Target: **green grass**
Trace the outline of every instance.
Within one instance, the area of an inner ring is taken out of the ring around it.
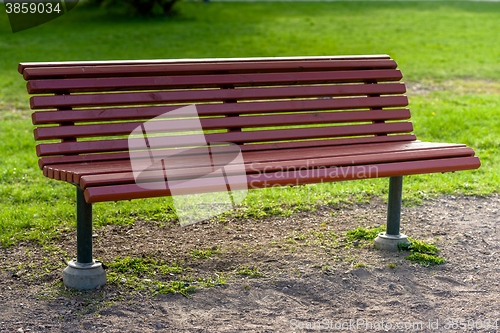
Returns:
[[[265,277],[266,275],[262,273],[255,267],[242,266],[235,269],[235,274],[244,276],[248,278],[254,278]]]
[[[413,239],[409,239],[410,243],[409,244],[401,243],[399,248],[413,252],[429,254],[430,255],[434,255],[440,252],[440,249],[435,246],[434,244],[430,244],[420,240]]]
[[[399,243],[398,246],[400,250],[410,251],[412,253],[404,258],[404,259],[416,262],[424,266],[440,265],[446,262],[445,258],[438,256],[438,254],[441,250],[436,246],[420,240],[409,238],[409,243]]]
[[[179,293],[186,297],[189,297],[191,293],[195,292],[196,288],[188,283],[183,281],[172,281],[166,284],[162,283],[158,283],[157,288],[159,289],[158,290],[155,294]]]
[[[126,257],[124,258],[117,258],[107,265],[114,271],[120,273],[133,273],[146,276],[159,274],[166,275],[172,273],[177,274],[182,273],[184,269],[176,263],[169,265],[162,261],[159,261],[152,258],[134,258]]]
[[[108,283],[138,291],[146,290],[150,292],[154,295],[164,293],[179,293],[187,297],[196,290],[196,287],[190,284],[187,280],[186,276],[181,276],[179,280],[164,281],[170,279],[171,276],[176,276],[179,274],[184,273],[186,269],[176,263],[168,264],[161,260],[157,260],[152,258],[136,258],[126,257],[124,258],[116,258],[107,264],[108,268],[107,277]]]
[[[214,254],[219,254],[220,252],[220,250],[213,248],[214,249],[199,250],[195,249],[190,251],[190,254],[193,259],[209,259]]]
[[[61,231],[73,229],[75,224],[74,186],[44,178],[38,168],[25,83],[17,71],[18,62],[35,61],[261,56],[369,54],[388,53],[398,61],[407,81],[438,89],[425,94],[409,94],[415,131],[420,140],[466,143],[475,149],[482,161],[482,167],[476,171],[406,177],[404,187],[405,204],[417,203],[424,199],[444,193],[457,193],[471,195],[486,195],[497,191],[500,174],[500,158],[497,152],[500,145],[500,68],[497,63],[500,50],[498,21],[500,3],[445,2],[354,2],[325,3],[216,3],[186,2],[179,5],[180,14],[177,18],[146,20],[106,16],[104,12],[79,6],[62,17],[39,27],[12,34],[6,15],[0,15],[0,169],[0,243],[4,246],[17,243],[20,239],[31,239],[44,244],[58,237]],[[251,191],[242,206],[229,214],[238,217],[263,217],[269,215],[290,215],[299,210],[312,210],[319,204],[366,201],[373,196],[387,196],[387,179],[371,180]],[[107,224],[129,224],[137,220],[146,220],[168,225],[174,221],[175,215],[170,197],[126,202],[95,204],[94,224],[97,228]]]
[[[35,28],[12,34],[6,15],[0,16],[0,76],[2,101],[0,107],[7,105],[24,109],[27,97],[19,92],[23,85],[16,72],[17,63],[23,61],[36,61],[213,57],[368,54],[388,53],[397,59],[407,79],[414,81],[430,78],[443,79],[455,78],[498,79],[500,72],[497,62],[500,46],[497,42],[500,3],[446,2],[356,2],[330,3],[212,3],[208,5],[197,2],[179,4],[179,17],[163,19],[139,19],[112,17],[99,10],[90,9],[80,5],[60,18]]]
[[[380,233],[386,230],[384,226],[380,226],[367,229],[369,228],[359,227],[357,228],[352,230],[348,230],[346,233],[348,243],[349,242],[351,242],[365,240],[371,241],[375,239],[378,235]]]
[[[435,255],[432,255],[424,253],[415,252],[408,255],[410,256],[405,257],[405,259],[416,262],[424,266],[439,265],[444,263],[447,261],[443,258]]]
[[[141,291],[146,291],[153,295],[171,293],[179,293],[186,297],[200,288],[208,288],[225,284],[227,279],[224,275],[215,273],[215,277],[195,277],[191,274],[192,269],[188,267],[184,267],[175,262],[170,264],[163,261],[147,257],[126,257],[124,258],[116,258],[112,261],[107,263],[107,279],[108,283],[130,290]]]

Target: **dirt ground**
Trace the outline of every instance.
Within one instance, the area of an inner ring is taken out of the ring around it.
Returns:
[[[0,331],[11,332],[289,332],[316,331],[389,332],[500,332],[500,238],[499,221],[500,195],[486,197],[464,197],[444,196],[415,207],[404,207],[402,231],[409,236],[430,242],[436,242],[447,262],[443,265],[427,267],[404,259],[408,252],[386,253],[361,244],[346,246],[342,243],[326,242],[323,236],[332,232],[341,236],[348,230],[361,226],[369,227],[384,223],[386,207],[380,199],[374,199],[371,203],[349,204],[332,207],[321,207],[317,211],[298,213],[289,217],[272,217],[259,220],[232,220],[225,222],[203,222],[187,227],[167,226],[139,221],[129,226],[109,226],[96,231],[94,252],[105,264],[117,257],[150,257],[179,262],[195,277],[224,275],[227,279],[225,284],[199,289],[188,298],[178,294],[161,294],[154,296],[148,291],[134,291],[118,283],[109,283],[99,290],[87,292],[71,292],[62,285],[60,272],[64,265],[59,250],[72,254],[75,248],[75,233],[67,232],[51,247],[41,248],[27,242],[0,251]],[[190,250],[217,248],[218,252],[207,259],[194,258],[189,254]],[[242,267],[252,268],[264,275],[255,278],[235,273]]]

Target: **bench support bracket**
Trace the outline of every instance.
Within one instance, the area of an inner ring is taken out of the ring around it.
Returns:
[[[98,288],[106,283],[106,274],[100,262],[92,259],[92,205],[85,201],[83,190],[77,186],[76,194],[77,208],[77,259],[69,262],[67,267],[63,270],[63,282],[68,287],[81,290]]]
[[[379,234],[374,243],[375,247],[383,250],[398,251],[398,243],[409,243],[406,235],[400,233],[400,221],[402,198],[402,194],[403,176],[397,176],[395,177],[390,177],[389,184],[388,210],[387,215],[387,224],[386,231]]]

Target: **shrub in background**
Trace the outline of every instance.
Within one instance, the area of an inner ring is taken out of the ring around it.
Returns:
[[[173,6],[181,0],[91,0],[87,2],[92,5],[96,5],[104,8],[114,14],[146,17],[150,16],[165,16],[173,14]]]

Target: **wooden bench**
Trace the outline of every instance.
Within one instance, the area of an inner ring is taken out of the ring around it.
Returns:
[[[127,136],[136,128],[146,121],[183,106],[196,105],[207,143],[226,142],[237,144],[242,153],[249,188],[305,184],[390,176],[387,230],[378,241],[378,245],[392,247],[405,238],[400,233],[400,217],[402,176],[417,174],[475,169],[481,165],[472,149],[462,144],[419,142],[414,135],[402,76],[395,61],[385,54],[373,56],[218,59],[27,63],[19,64],[19,71],[27,81],[28,93],[37,95],[30,98],[35,139],[40,142],[36,149],[44,176],[77,185],[77,260],[70,263],[64,276],[67,285],[81,289],[92,288],[103,283],[103,271],[92,258],[92,203],[172,195],[169,189],[146,189],[136,184],[129,156]],[[101,273],[89,273],[81,279],[72,275],[85,269]],[[210,191],[210,188],[188,188],[189,193]],[[185,163],[194,170],[200,165]]]

